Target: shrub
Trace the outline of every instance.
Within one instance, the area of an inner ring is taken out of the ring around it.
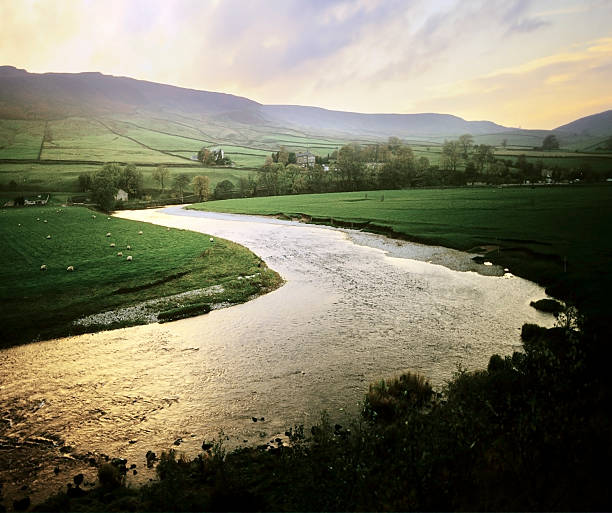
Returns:
[[[120,487],[123,483],[123,478],[118,468],[110,463],[104,463],[99,467],[98,472],[98,480],[101,487],[109,489],[114,489]]]
[[[363,414],[365,418],[374,421],[378,420],[389,421],[405,416],[411,412],[418,411],[430,404],[433,394],[432,388],[428,381],[421,375],[408,372],[397,377],[371,384],[364,403]]]

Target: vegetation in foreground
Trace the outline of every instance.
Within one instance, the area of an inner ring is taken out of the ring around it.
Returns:
[[[435,393],[422,377],[408,374],[372,385],[366,397],[361,416],[346,426],[332,425],[326,416],[308,432],[300,425],[287,431],[288,443],[278,439],[256,448],[242,448],[226,453],[221,440],[203,443],[203,452],[191,461],[172,451],[162,454],[156,467],[158,480],[137,489],[122,486],[125,467],[121,460],[100,466],[98,486],[89,492],[70,486],[67,492],[52,497],[33,511],[409,511],[413,510],[464,511],[593,511],[609,509],[611,494],[606,466],[612,454],[610,408],[612,384],[608,368],[610,332],[579,319],[571,308],[560,315],[558,327],[549,330],[525,324],[522,335],[525,350],[503,358],[494,354],[486,370],[458,373],[441,393]]]
[[[161,316],[165,320],[203,313],[212,305],[222,303],[240,303],[280,285],[280,277],[247,249],[232,242],[192,232],[114,218],[82,207],[48,207],[17,208],[0,210],[0,243],[3,249],[4,266],[0,270],[0,287],[1,321],[0,346],[73,334],[154,322]],[[136,313],[124,309],[139,305]],[[109,311],[115,312],[104,317],[97,314]]]

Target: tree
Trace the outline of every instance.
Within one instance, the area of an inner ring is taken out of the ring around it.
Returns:
[[[115,197],[117,193],[119,179],[122,172],[120,165],[114,164],[105,164],[101,170],[94,174],[91,183],[92,198],[101,209],[108,212],[114,208],[115,204]]]
[[[609,136],[604,143],[604,149],[608,150],[612,150],[612,136]]]
[[[185,174],[181,173],[174,178],[174,184],[179,190],[179,191],[181,198],[181,203],[183,202],[184,198],[183,194],[184,188],[188,185],[190,181],[189,177]]]
[[[199,175],[194,177],[192,184],[193,184],[194,191],[198,196],[201,201],[205,201],[208,199],[210,192],[210,181],[208,176]]]
[[[160,184],[162,193],[163,193],[164,189],[164,184],[168,181],[170,174],[168,170],[165,166],[160,165],[153,171],[152,175],[153,179]]]
[[[118,187],[126,191],[130,197],[140,197],[142,192],[142,186],[143,180],[142,173],[138,170],[134,164],[127,164],[121,172],[117,183]]]
[[[464,134],[460,136],[458,141],[461,148],[462,156],[466,161],[469,157],[470,150],[473,145],[473,138],[471,134]]]
[[[278,153],[277,162],[284,164],[282,165],[287,165],[289,161],[289,153],[284,146],[281,146],[281,147]]]
[[[458,141],[445,141],[442,150],[442,163],[445,169],[455,172],[457,168],[457,165],[461,156],[461,149],[460,145]]]
[[[91,183],[92,179],[90,174],[88,173],[83,173],[78,176],[79,189],[81,192],[85,192],[89,190],[91,187]]]
[[[549,134],[551,135],[546,136],[542,144],[542,149],[545,150],[550,150],[559,149],[559,142],[555,135],[553,134]]]
[[[215,156],[211,151],[204,147],[202,147],[198,152],[198,160],[205,166],[210,166],[215,164]]]
[[[479,174],[483,174],[486,164],[494,160],[493,147],[485,144],[483,144],[474,146],[473,157],[474,163]]]
[[[227,180],[223,180],[217,184],[215,188],[214,195],[216,199],[227,199],[233,196],[234,185],[231,181]]]

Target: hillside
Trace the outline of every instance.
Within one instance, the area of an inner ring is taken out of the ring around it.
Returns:
[[[557,131],[579,135],[604,136],[612,135],[612,110],[608,110],[600,113],[584,117],[554,129]]]
[[[376,137],[401,136],[452,136],[464,133],[481,134],[497,133],[509,129],[488,121],[468,121],[453,115],[432,113],[412,114],[368,114],[328,110],[316,107],[284,105],[262,105],[249,99],[224,93],[201,91],[121,77],[108,76],[97,72],[72,74],[64,73],[35,74],[9,66],[2,66],[0,70],[0,118],[9,119],[50,120],[77,116],[82,117],[143,112],[159,115],[186,115],[200,119],[211,117],[216,121],[252,125],[267,125],[300,129],[333,134],[362,135]]]

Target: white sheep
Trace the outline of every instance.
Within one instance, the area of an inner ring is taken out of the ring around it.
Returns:
[[[132,261],[132,259],[133,259],[131,255],[128,255],[126,258],[127,261]]]
[[[117,253],[117,257],[118,256],[122,257],[123,255],[123,251],[122,253],[121,251]]]
[[[51,239],[51,235],[50,234],[46,236],[46,239]]]
[[[70,265],[71,266],[68,266],[66,270],[69,272],[75,271],[74,270],[74,266]]]
[[[141,230],[137,233],[140,235],[144,234],[143,233],[143,231]]]
[[[96,215],[92,215],[92,219],[96,219]]]
[[[40,270],[42,271],[46,271],[47,270],[47,266],[48,265],[44,264],[40,266]]]
[[[21,227],[22,226],[21,223],[18,223],[18,227]]]
[[[42,221],[45,223],[47,223],[47,220]]]
[[[40,221],[40,218],[35,219],[38,221]]]
[[[106,235],[106,237],[111,237],[111,233],[109,231]]]
[[[131,245],[127,245],[126,249],[129,250],[131,250],[131,248],[132,250]]]
[[[110,220],[112,218],[108,217],[107,216],[107,220]]]
[[[114,243],[110,243],[110,247],[113,248],[117,245]]]
[[[214,242],[214,238],[212,237],[210,237],[210,241],[211,243]]]

